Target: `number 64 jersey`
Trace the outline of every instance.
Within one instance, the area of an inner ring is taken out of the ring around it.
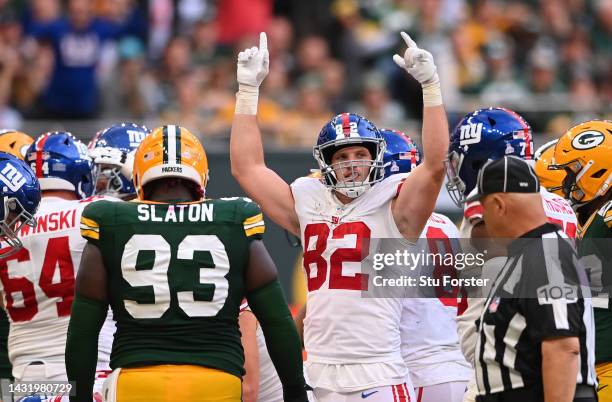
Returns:
[[[234,198],[179,204],[132,202],[111,203],[99,202],[85,209],[81,223],[82,235],[100,249],[107,272],[110,303],[117,325],[110,362],[111,368],[160,364],[187,364],[211,367],[242,377],[244,360],[238,324],[239,308],[244,295],[244,280],[251,242],[262,237],[264,226],[262,214],[255,204],[243,198]]]
[[[32,380],[27,375],[23,377],[28,365],[34,362],[41,362],[45,364],[45,371],[48,378],[66,378],[64,357],[67,332],[74,294],[75,278],[86,242],[80,235],[79,223],[83,209],[106,197],[97,196],[82,200],[66,200],[55,197],[43,197],[36,215],[37,226],[33,228],[29,226],[23,226],[19,234],[24,247],[16,253],[6,258],[0,258],[0,288],[10,321],[10,329],[8,343],[9,357],[13,366],[13,377],[22,380]],[[99,341],[98,370],[108,370],[114,325],[109,316],[102,330]]]
[[[389,297],[373,298],[363,297],[362,291],[372,284],[362,271],[362,264],[372,264],[372,257],[376,250],[377,239],[389,238],[398,239],[402,238],[392,216],[391,203],[397,194],[402,180],[406,175],[396,174],[382,181],[348,204],[343,204],[316,178],[298,178],[291,186],[300,227],[303,249],[303,264],[306,275],[308,291],[306,316],[304,322],[304,341],[308,358],[306,365],[310,386],[338,392],[354,392],[377,387],[401,384],[408,379],[408,373],[400,351],[400,321],[402,310],[402,299]]]

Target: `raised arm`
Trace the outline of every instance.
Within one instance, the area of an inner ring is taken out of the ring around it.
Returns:
[[[246,193],[258,203],[265,214],[282,227],[294,234],[299,235],[299,224],[294,207],[294,201],[290,187],[279,175],[265,165],[262,140],[256,117],[259,91],[259,87],[268,73],[269,65],[269,58],[266,34],[261,32],[259,48],[253,47],[242,52],[238,55],[237,78],[239,85],[239,90],[236,96],[236,107],[231,131],[230,148],[230,154],[232,174]]]
[[[444,179],[444,166],[443,162],[446,156],[449,144],[449,134],[448,123],[442,100],[439,80],[432,55],[428,51],[418,48],[417,44],[403,31],[401,34],[408,47],[403,57],[396,54],[393,58],[396,63],[405,70],[421,84],[423,91],[423,114],[422,139],[424,158],[423,163],[412,172],[406,179],[398,196],[394,201],[392,208],[394,219],[401,233],[408,239],[414,239],[419,236],[433,210]]]

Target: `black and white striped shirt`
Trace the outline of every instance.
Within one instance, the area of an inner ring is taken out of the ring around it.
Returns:
[[[555,337],[578,337],[580,345],[579,368],[576,383],[594,386],[596,382],[594,347],[594,329],[593,312],[586,274],[568,237],[553,224],[545,224],[514,240],[508,247],[508,259],[492,287],[481,316],[478,321],[479,335],[476,346],[476,380],[480,396],[532,386],[542,387],[542,365],[541,346],[544,339]]]

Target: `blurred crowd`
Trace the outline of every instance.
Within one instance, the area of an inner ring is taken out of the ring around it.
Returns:
[[[399,33],[402,29],[415,38],[419,46],[434,53],[452,125],[468,110],[490,105],[511,107],[525,116],[536,132],[557,137],[575,121],[593,117],[612,118],[612,0],[154,0],[0,0],[0,128],[20,128],[26,120],[98,119],[133,120],[156,126],[162,123],[179,123],[207,140],[228,140],[235,100],[235,55],[242,49],[256,44],[259,31],[267,31],[271,56],[270,73],[262,88],[259,119],[268,142],[288,147],[311,147],[322,125],[334,114],[347,110],[366,115],[380,127],[417,129],[422,107],[420,88],[394,65],[390,56],[402,50]]]

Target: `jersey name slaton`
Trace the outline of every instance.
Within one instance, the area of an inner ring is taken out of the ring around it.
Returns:
[[[138,205],[138,218],[140,221],[163,222],[174,222],[178,223],[187,221],[192,222],[198,222],[213,221],[213,204],[204,204],[197,203],[193,204],[187,204],[171,205],[167,207],[158,205],[144,204]]]

